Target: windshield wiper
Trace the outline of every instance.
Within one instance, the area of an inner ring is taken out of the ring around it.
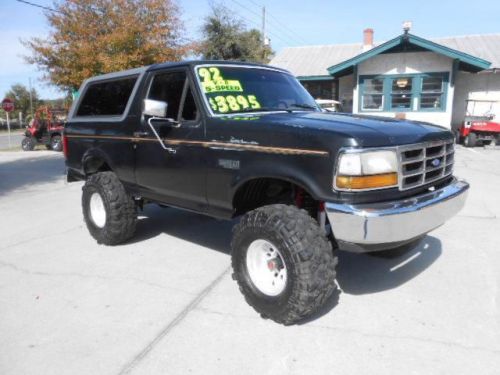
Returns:
[[[304,103],[294,103],[296,104],[291,104],[287,109],[296,108],[307,109],[315,110],[319,109],[315,106],[310,104]]]
[[[242,109],[236,112],[232,112],[235,113],[244,113],[257,112],[276,111],[287,111],[287,109],[286,108],[272,107],[261,107],[259,108],[250,108]]]

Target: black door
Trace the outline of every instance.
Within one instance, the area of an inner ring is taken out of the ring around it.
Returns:
[[[199,101],[196,96],[188,70],[165,70],[154,72],[150,78],[149,86],[144,98],[161,101],[168,103],[167,116],[171,121],[161,120],[151,120],[150,124],[154,127],[162,142],[159,141],[148,123],[151,118],[147,116],[142,116],[139,129],[136,133],[137,138],[136,147],[136,180],[144,196],[170,205],[200,211],[206,210],[206,177],[205,154],[206,150],[203,146],[204,136],[204,126],[200,112]]]

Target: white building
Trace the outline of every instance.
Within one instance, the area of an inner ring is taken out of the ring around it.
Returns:
[[[500,100],[500,34],[486,35],[475,35],[428,40],[411,34],[407,31],[393,39],[377,45],[373,41],[373,29],[365,29],[363,43],[343,45],[332,45],[293,47],[285,48],[273,58],[269,64],[290,70],[299,79],[315,98],[340,100],[346,112],[411,119],[429,122],[448,127],[457,127],[465,116],[466,98]]]

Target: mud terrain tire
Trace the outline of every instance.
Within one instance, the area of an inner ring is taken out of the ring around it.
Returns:
[[[83,187],[82,202],[83,216],[90,233],[99,244],[112,245],[116,245],[122,243],[132,237],[135,233],[137,218],[137,213],[134,201],[127,193],[123,185],[118,178],[113,172],[102,172],[90,175]]]
[[[293,324],[300,321],[314,313],[324,304],[336,289],[335,283],[337,258],[325,233],[314,219],[305,211],[292,206],[281,204],[275,204],[256,209],[243,216],[240,222],[233,228],[232,255],[233,277],[237,282],[241,291],[249,305],[263,316],[285,325]],[[271,296],[262,292],[252,280],[249,271],[251,264],[247,255],[252,244],[263,240],[272,244],[279,252],[286,267],[286,283],[282,292],[275,296]]]

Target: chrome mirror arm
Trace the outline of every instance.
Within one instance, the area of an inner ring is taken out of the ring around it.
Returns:
[[[161,120],[165,121],[165,118],[157,117],[152,117],[147,120],[147,122],[158,141],[164,150],[168,151],[170,153],[174,154],[176,153],[176,149],[169,147],[167,147],[159,135],[152,123],[153,120]]]

